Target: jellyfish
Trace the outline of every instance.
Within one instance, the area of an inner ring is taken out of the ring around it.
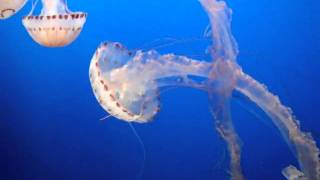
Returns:
[[[267,87],[244,72],[236,60],[239,52],[238,45],[231,31],[232,10],[228,7],[225,1],[211,0],[199,0],[205,11],[208,15],[211,27],[211,35],[213,43],[209,50],[213,61],[198,60],[173,54],[166,54],[162,55],[153,50],[144,52],[140,50],[133,52],[129,50],[122,44],[115,42],[106,42],[101,44],[96,51],[90,63],[89,73],[91,85],[96,98],[103,109],[116,118],[127,122],[146,123],[150,122],[159,111],[160,103],[159,95],[160,88],[171,86],[191,87],[207,92],[210,102],[210,109],[213,117],[216,130],[227,146],[230,158],[229,167],[231,180],[241,180],[245,179],[241,165],[241,151],[240,138],[233,124],[230,103],[234,91],[244,95],[264,111],[275,125],[279,132],[294,154],[299,164],[299,169],[291,165],[283,169],[282,173],[287,179],[314,180],[320,180],[320,169],[319,150],[311,134],[301,130],[299,121],[295,118],[291,109],[282,104],[278,96],[272,94]]]
[[[35,4],[33,8],[29,14],[23,18],[22,22],[27,31],[34,41],[43,46],[50,47],[61,47],[66,46],[73,42],[79,35],[86,21],[87,14],[83,12],[71,12],[68,8],[66,2],[63,0],[42,0],[43,7],[41,11],[41,14],[36,16],[32,15]]]
[[[150,51],[147,53],[140,51],[134,54],[121,44],[116,42],[105,42],[100,45],[91,61],[89,73],[91,84],[93,88],[95,96],[103,108],[113,116],[126,121],[143,123],[148,122],[160,111],[159,88],[166,86],[174,82],[176,84],[176,79],[171,77],[179,77],[182,75],[192,74],[196,76],[205,77],[211,68],[211,63],[207,63],[193,60],[182,56],[181,57],[170,54],[162,56],[155,51]],[[180,85],[192,84],[191,80],[187,83],[181,80]],[[146,68],[151,71],[145,71]],[[195,88],[198,85],[194,84]],[[201,88],[200,83],[198,88]]]
[[[10,17],[16,13],[26,4],[27,0],[0,0],[0,19],[6,19]]]

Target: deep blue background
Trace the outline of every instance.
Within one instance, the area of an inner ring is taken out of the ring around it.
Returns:
[[[206,15],[197,0],[99,0],[94,1],[76,0],[69,0],[69,9],[89,12],[88,20],[79,38],[71,45],[64,48],[50,49],[39,46],[31,40],[21,23],[21,17],[29,12],[30,2],[17,15],[0,23],[0,180],[100,180],[104,179],[121,180],[136,180],[141,166],[142,153],[137,139],[127,124],[113,118],[103,122],[98,120],[107,115],[94,98],[88,77],[88,69],[91,57],[99,43],[106,40],[122,42],[131,49],[143,47],[144,44],[159,38],[170,37],[185,39],[200,37],[208,23]],[[234,11],[233,22],[233,32],[238,41],[241,53],[238,61],[246,72],[267,85],[271,91],[280,96],[284,104],[292,107],[304,130],[311,131],[319,143],[320,137],[319,108],[320,104],[320,13],[318,0],[238,0],[229,2]],[[143,179],[150,180],[185,180],[228,179],[227,166],[228,158],[225,154],[226,148],[214,129],[212,118],[208,110],[207,94],[191,89],[182,88],[162,93],[162,109],[153,123],[135,126],[145,145],[147,153]],[[281,169],[296,162],[288,147],[265,115],[245,100],[243,106],[249,107],[259,115],[260,120],[235,102],[232,108],[235,124],[243,142],[243,165],[246,177],[250,180],[261,179],[284,179],[281,175]],[[198,42],[192,42],[160,49],[159,52],[169,52],[193,56],[204,53],[204,47],[193,45]],[[145,49],[152,49],[152,44]]]

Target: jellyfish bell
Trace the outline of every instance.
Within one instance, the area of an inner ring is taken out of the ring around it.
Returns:
[[[24,17],[22,21],[25,27],[32,39],[41,45],[48,47],[61,47],[66,46],[73,42],[79,35],[86,21],[87,14],[82,12],[72,12],[68,9],[67,5],[64,0],[42,0],[43,7],[40,15],[34,16],[31,11],[30,15]]]
[[[0,19],[6,19],[10,17],[16,13],[26,4],[27,0],[0,0]]]
[[[158,90],[154,81],[147,81],[136,73],[139,70],[134,68],[130,68],[130,62],[135,60],[132,53],[119,43],[102,43],[95,53],[91,61],[89,72],[91,84],[96,98],[100,104],[108,113],[117,118],[129,122],[134,122],[143,123],[151,121],[159,110]]]

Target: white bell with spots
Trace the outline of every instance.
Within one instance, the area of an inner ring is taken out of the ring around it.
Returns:
[[[42,0],[43,7],[40,15],[35,16],[30,13],[30,15],[24,17],[22,22],[32,39],[38,43],[43,46],[50,47],[59,47],[66,46],[73,42],[79,35],[86,21],[87,14],[82,12],[72,12],[68,9],[67,5],[64,0]]]

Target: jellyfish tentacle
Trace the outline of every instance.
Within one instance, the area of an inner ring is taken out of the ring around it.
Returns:
[[[201,81],[197,81],[187,77],[182,78],[180,77],[176,77],[172,78],[168,78],[162,79],[157,80],[157,84],[159,88],[165,87],[164,88],[170,87],[172,88],[183,87],[190,87],[201,90],[206,91],[207,91],[207,85],[205,82]]]
[[[202,37],[204,37],[205,38],[210,37],[211,33],[212,35],[211,24],[209,23],[204,30],[203,33]]]
[[[203,7],[206,11],[209,17],[210,22],[211,26],[211,31],[213,42],[213,46],[211,50],[211,53],[214,59],[219,59],[235,61],[238,54],[238,46],[236,41],[232,34],[231,29],[232,11],[227,5],[225,1],[209,0],[199,0]]]
[[[145,146],[142,139],[138,133],[136,129],[132,123],[130,122],[128,122],[129,125],[134,135],[137,139],[141,148],[143,156],[142,159],[142,163],[138,176],[137,180],[141,180],[142,179],[145,167],[146,159],[146,151]]]
[[[42,0],[43,5],[43,9],[42,10],[41,15],[55,15],[65,13],[67,12],[66,5],[64,0]]]
[[[67,12],[68,13],[72,13],[72,12],[68,7],[68,1],[66,0],[65,1],[64,5]]]
[[[211,63],[195,60],[184,56],[180,56],[172,54],[161,55],[155,51],[151,51],[145,52],[138,51],[134,57],[132,63],[130,63],[125,67],[129,71],[139,71],[135,74],[144,74],[144,79],[145,78],[151,78],[152,80],[164,78],[168,77],[177,76],[192,75],[207,78],[209,73],[211,69]],[[141,71],[140,72],[142,66],[147,71]],[[146,73],[148,73],[149,77],[145,74]]]
[[[206,37],[200,36],[194,36],[196,37],[183,38],[179,38],[167,37],[155,39],[150,42],[147,42],[139,46],[136,50],[142,50],[146,51],[151,49],[156,50],[157,50],[168,47],[175,46],[173,45],[186,44],[192,42],[202,42],[211,40],[211,39]]]
[[[215,125],[218,132],[223,139],[226,143],[228,148],[230,160],[230,174],[232,180],[243,180],[244,178],[242,171],[241,164],[241,146],[240,139],[233,125],[232,120],[230,108],[230,99],[237,80],[237,72],[239,68],[237,64],[232,61],[226,61],[222,59],[218,59],[214,61],[212,67],[207,84],[207,90],[209,94],[211,111],[215,120]]]
[[[32,0],[31,4],[32,2],[31,6],[32,4],[31,9],[28,15],[26,16],[28,16],[32,15],[39,1],[40,0]]]
[[[230,171],[231,179],[234,180],[244,180],[244,177],[242,172],[241,163],[241,146],[240,139],[238,135],[235,130],[232,120],[230,109],[230,101],[229,97],[219,95],[219,94],[214,93],[210,93],[210,99],[211,111],[214,117],[215,121],[215,125],[218,132],[223,139],[226,143],[228,148],[230,160]]]
[[[104,121],[112,117],[112,115],[108,115],[99,119],[100,121]]]
[[[320,180],[320,162],[319,157],[320,153],[318,147],[317,149],[316,143],[311,134],[301,131],[299,121],[295,119],[292,113],[291,109],[283,105],[280,101],[278,97],[270,93],[266,87],[262,84],[258,82],[248,75],[242,72],[241,72],[237,83],[236,90],[242,93],[259,106],[271,119],[281,133],[281,134],[292,149],[299,162],[300,167],[305,177],[309,180]]]

